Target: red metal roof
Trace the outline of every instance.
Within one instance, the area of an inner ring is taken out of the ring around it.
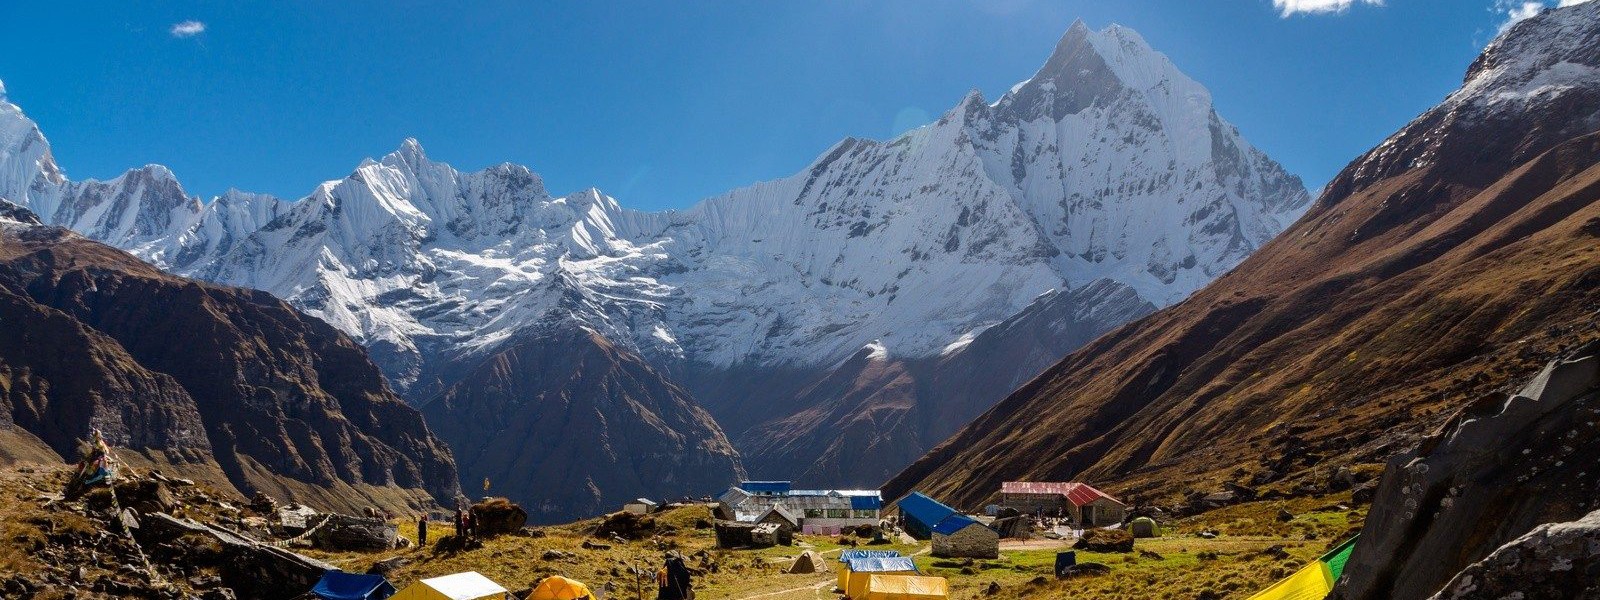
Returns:
[[[1087,484],[1079,482],[1003,482],[1001,493],[1020,494],[1052,494],[1065,496],[1075,505],[1080,506],[1090,503],[1100,498],[1104,498],[1120,503],[1116,499],[1101,491]]]

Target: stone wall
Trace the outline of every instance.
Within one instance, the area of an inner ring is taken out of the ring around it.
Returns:
[[[949,535],[935,533],[932,538],[932,556],[944,558],[998,558],[999,554],[998,548],[999,536],[997,532],[980,524],[972,524]]]

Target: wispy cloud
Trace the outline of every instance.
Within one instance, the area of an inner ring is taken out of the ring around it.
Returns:
[[[1379,6],[1384,5],[1384,0],[1273,0],[1273,5],[1280,13],[1285,18],[1298,14],[1322,14],[1342,12],[1357,4],[1367,4]]]
[[[1503,32],[1519,22],[1533,17],[1550,7],[1567,7],[1585,3],[1594,0],[1495,0],[1494,11],[1505,16],[1506,20],[1501,25],[1499,31]]]
[[[172,36],[179,38],[193,37],[202,33],[206,30],[206,25],[202,22],[194,20],[187,20],[172,25],[169,31]]]

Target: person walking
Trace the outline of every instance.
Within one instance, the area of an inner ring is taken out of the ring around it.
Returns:
[[[692,586],[692,576],[687,567],[681,554],[675,551],[670,551],[666,554],[665,567],[666,574],[665,585],[661,590],[659,597],[663,600],[694,600],[695,595]]]
[[[420,548],[426,544],[427,540],[428,514],[424,513],[418,519],[417,525],[418,529],[418,547]]]

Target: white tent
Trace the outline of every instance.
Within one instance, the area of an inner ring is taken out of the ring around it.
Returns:
[[[405,588],[393,596],[389,600],[472,600],[493,599],[498,600],[506,597],[508,590],[477,572],[464,572],[450,575],[422,580]]]

